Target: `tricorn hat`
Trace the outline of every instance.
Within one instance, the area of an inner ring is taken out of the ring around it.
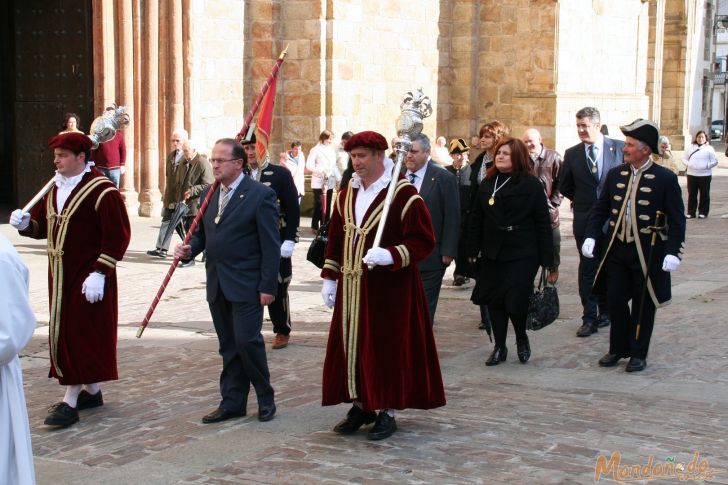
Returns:
[[[363,131],[353,135],[345,144],[344,149],[347,153],[356,148],[361,147],[384,151],[387,150],[388,146],[387,142],[383,135],[373,131]]]
[[[459,139],[454,139],[450,141],[449,148],[449,154],[461,154],[467,152],[471,148],[467,144],[463,138],[457,138]]]
[[[624,135],[637,139],[647,144],[655,154],[659,153],[659,127],[652,121],[639,118],[634,121],[630,124],[625,126],[620,126],[620,129]]]
[[[240,140],[241,145],[246,146],[244,145],[254,144],[256,143],[256,139],[255,132],[256,125],[255,123],[251,123],[245,137],[244,138]]]

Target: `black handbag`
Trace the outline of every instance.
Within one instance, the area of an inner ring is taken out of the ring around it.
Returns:
[[[309,261],[319,268],[323,268],[325,259],[324,255],[327,242],[328,242],[328,221],[320,226],[307,252],[307,260]]]
[[[539,330],[553,323],[559,315],[559,300],[556,286],[547,285],[546,269],[542,267],[538,287],[530,297],[527,321],[527,329],[532,330]]]

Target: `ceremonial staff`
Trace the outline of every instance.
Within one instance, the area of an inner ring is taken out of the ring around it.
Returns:
[[[407,92],[404,96],[400,107],[402,112],[396,122],[398,139],[395,148],[397,156],[392,175],[392,180],[389,185],[382,212],[372,248],[379,247],[390,207],[394,197],[395,189],[404,159],[412,144],[412,139],[421,133],[423,128],[423,119],[431,115],[433,110],[430,99],[425,95],[420,87],[415,93]],[[369,263],[367,267],[371,270],[376,265]]]
[[[98,148],[100,143],[104,143],[114,138],[116,131],[125,127],[129,124],[130,120],[128,115],[124,106],[115,106],[109,108],[100,116],[95,119],[91,126],[89,137],[92,140],[94,149]],[[51,178],[43,187],[21,210],[24,213],[29,212],[35,204],[41,200],[54,184],[56,178]]]
[[[635,338],[638,341],[640,333],[640,329],[643,313],[643,307],[647,290],[651,263],[653,251],[658,233],[664,229],[664,212],[657,210],[655,214],[655,218],[654,225],[648,227],[652,234],[646,265],[646,271],[644,285],[641,293],[637,324]]]
[[[273,67],[271,73],[257,96],[244,120],[242,128],[236,136],[236,140],[240,141],[246,134],[254,116],[263,98],[270,87],[276,80],[280,67],[287,53],[288,45],[280,55]],[[163,281],[145,316],[136,333],[137,339],[141,337],[151,318],[179,262],[179,258],[175,256]],[[198,225],[219,183],[218,181],[214,181],[210,187],[205,198],[201,203],[198,211],[189,228],[183,242],[184,246],[188,244]]]

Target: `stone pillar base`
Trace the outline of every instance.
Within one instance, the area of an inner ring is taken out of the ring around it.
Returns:
[[[138,210],[138,215],[141,217],[161,217],[162,202],[159,200],[155,202],[140,202]]]
[[[124,200],[125,207],[127,208],[127,212],[130,214],[136,213],[139,207],[139,200],[138,193],[133,190],[126,190],[122,188],[121,190],[121,194]]]

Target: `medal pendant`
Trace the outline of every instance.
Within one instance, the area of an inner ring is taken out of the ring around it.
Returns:
[[[488,203],[491,207],[492,206],[495,204],[495,200],[494,197],[490,197],[489,201],[488,199]]]
[[[595,164],[595,166],[593,166],[591,171],[592,171],[593,174],[596,174],[598,172],[598,168]]]
[[[220,220],[220,215],[216,215],[216,217],[214,219],[215,224],[218,224]]]

